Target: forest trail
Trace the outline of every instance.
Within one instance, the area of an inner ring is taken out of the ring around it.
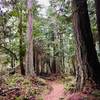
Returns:
[[[59,83],[59,82],[54,81],[52,82],[48,82],[49,84],[52,88],[51,92],[47,94],[43,97],[44,99],[45,100],[63,100],[64,94],[64,87],[63,83]]]

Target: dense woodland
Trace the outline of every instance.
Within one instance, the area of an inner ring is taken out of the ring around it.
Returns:
[[[39,3],[39,0],[0,0],[0,100],[100,100],[100,9],[99,4],[100,6],[100,0],[49,0],[49,5],[46,7]],[[51,93],[55,91],[60,91],[53,97]],[[63,89],[60,88],[63,87]]]

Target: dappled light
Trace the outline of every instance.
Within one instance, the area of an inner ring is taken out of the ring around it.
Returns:
[[[100,12],[100,0],[0,0],[0,100],[100,100]]]

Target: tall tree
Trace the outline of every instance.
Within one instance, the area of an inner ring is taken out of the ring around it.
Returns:
[[[32,32],[33,28],[32,29],[33,25],[33,21],[32,10],[33,0],[27,0],[27,4],[28,14],[28,19],[27,32],[27,36],[26,34],[27,41],[26,54],[26,75],[33,75],[34,74],[33,61],[33,40],[32,36],[33,38],[32,34],[33,30]]]
[[[23,63],[23,58],[24,56],[23,53],[24,55],[23,51],[24,53],[23,48],[23,37],[22,24],[22,4],[19,10],[19,37],[20,35],[19,40],[19,52],[20,60],[20,64],[21,74],[24,75],[25,75],[25,69]]]
[[[72,1],[73,15],[73,25],[75,34],[73,35],[75,35],[77,50],[77,58],[78,62],[77,73],[77,89],[83,89],[83,88],[86,84],[87,80],[91,80],[90,79],[94,81],[97,85],[100,85],[100,75],[99,73],[100,69],[100,65],[98,60],[97,55],[95,48],[95,46],[93,42],[93,38],[91,30],[89,17],[87,7],[87,0],[74,0]]]
[[[57,70],[56,59],[56,51],[57,47],[55,43],[53,46],[53,56],[52,69],[52,73],[56,74]],[[52,33],[53,37],[52,35],[52,40],[55,41],[57,37],[57,33]]]
[[[100,4],[100,0],[95,0],[96,13],[97,19],[97,24],[98,32],[99,44],[99,51],[100,49],[100,6],[99,8]]]

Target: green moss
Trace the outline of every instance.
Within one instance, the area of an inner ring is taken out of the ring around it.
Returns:
[[[100,90],[95,90],[92,92],[92,96],[93,95],[97,97],[100,97]]]
[[[6,83],[10,86],[16,86],[16,84],[23,81],[25,79],[20,75],[17,74],[10,76],[6,79]]]
[[[64,87],[66,91],[70,91],[75,90],[75,78],[71,76],[67,77],[65,77]]]
[[[15,97],[15,100],[21,100],[21,98],[19,97]]]

